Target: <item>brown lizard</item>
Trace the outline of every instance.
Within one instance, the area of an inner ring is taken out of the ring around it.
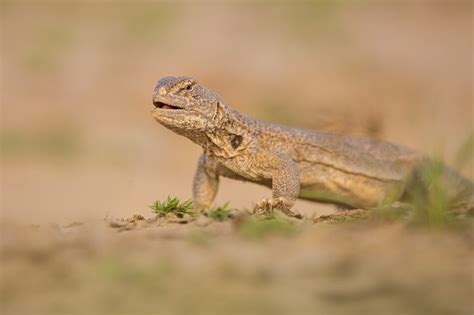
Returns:
[[[370,208],[375,206],[398,186],[400,199],[406,187],[407,179],[422,161],[428,160],[425,156],[410,149],[383,141],[352,136],[342,136],[304,130],[259,121],[241,114],[226,104],[220,96],[202,85],[190,77],[174,77],[168,76],[159,80],[154,90],[153,99],[154,108],[152,112],[154,118],[161,124],[175,132],[188,138],[202,147],[204,152],[199,159],[193,183],[193,197],[196,208],[200,210],[210,207],[215,197],[220,176],[261,184],[272,188],[272,198],[265,198],[256,204],[256,209],[267,209],[276,208],[291,216],[295,216],[291,209],[297,198],[334,203],[356,208]],[[456,175],[466,185],[473,191],[473,185],[466,179]]]

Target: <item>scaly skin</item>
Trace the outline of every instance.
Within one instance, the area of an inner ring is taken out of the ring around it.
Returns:
[[[199,160],[193,183],[193,196],[195,205],[199,211],[210,207],[217,192],[219,176],[258,183],[272,188],[272,196],[257,203],[256,208],[260,209],[277,208],[291,216],[295,216],[290,210],[297,198],[340,204],[356,208],[372,208],[397,186],[401,197],[406,180],[420,162],[426,159],[423,155],[406,148],[382,141],[350,136],[340,136],[291,128],[259,121],[243,115],[228,106],[220,96],[198,83],[195,79],[188,77],[164,77],[158,81],[154,91],[153,100],[154,105],[153,116],[158,122],[175,132],[188,138],[202,147],[204,151]]]

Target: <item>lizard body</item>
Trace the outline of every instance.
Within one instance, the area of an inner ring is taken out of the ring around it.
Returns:
[[[263,122],[241,114],[226,104],[219,95],[201,85],[192,77],[164,77],[158,81],[154,91],[153,100],[154,105],[153,116],[158,122],[175,132],[188,138],[203,148],[193,183],[193,198],[197,208],[204,209],[210,207],[217,192],[219,176],[258,183],[272,188],[272,197],[264,199],[257,204],[257,208],[266,208],[275,207],[290,215],[294,215],[290,210],[297,198],[341,204],[352,207],[367,208],[373,207],[398,185],[403,188],[407,178],[419,164],[427,158],[423,155],[407,148],[382,141],[353,136],[342,136],[310,131]]]

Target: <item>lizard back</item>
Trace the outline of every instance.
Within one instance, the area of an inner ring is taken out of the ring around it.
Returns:
[[[417,164],[423,160],[424,156],[405,147],[392,144],[388,142],[355,136],[342,136],[300,129],[260,122],[259,125],[260,135],[269,148],[277,148],[288,154],[296,162],[305,162],[323,165],[333,168],[345,173],[359,175],[382,181],[394,182],[403,180]]]

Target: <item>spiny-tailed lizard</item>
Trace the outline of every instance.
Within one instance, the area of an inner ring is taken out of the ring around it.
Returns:
[[[356,208],[370,208],[375,206],[398,186],[398,193],[395,199],[403,199],[407,189],[407,183],[422,163],[430,160],[425,156],[410,149],[383,141],[352,136],[335,135],[298,129],[264,122],[242,115],[225,103],[219,95],[198,83],[194,78],[182,76],[178,77],[167,76],[159,80],[154,90],[153,99],[154,108],[152,112],[154,118],[161,124],[175,132],[188,138],[203,148],[203,153],[200,157],[193,183],[193,197],[195,205],[198,210],[209,208],[214,200],[218,188],[219,176],[262,184],[272,188],[272,197],[263,199],[255,205],[257,209],[276,208],[291,216],[295,215],[291,210],[297,198],[334,203]],[[470,201],[474,200],[474,185],[467,179],[446,168],[451,177],[469,193]]]

